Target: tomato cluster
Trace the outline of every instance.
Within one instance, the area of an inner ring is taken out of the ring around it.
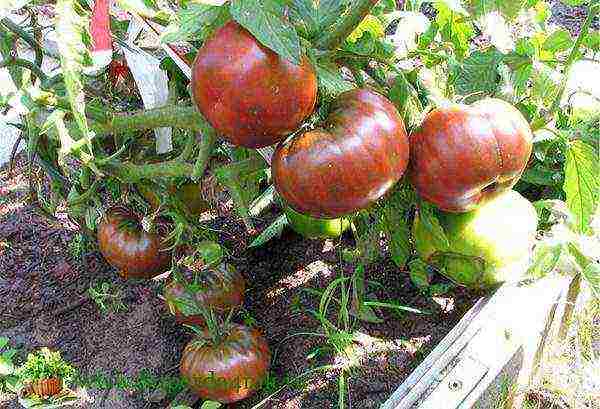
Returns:
[[[524,117],[508,103],[495,99],[486,99],[469,106],[458,104],[441,107],[429,113],[420,127],[409,136],[394,104],[373,89],[361,88],[342,93],[331,103],[328,117],[313,129],[299,129],[315,107],[318,77],[306,56],[298,66],[284,59],[259,43],[246,29],[231,21],[219,29],[201,48],[193,64],[191,88],[198,109],[223,138],[235,145],[253,148],[278,144],[272,159],[272,175],[276,189],[285,202],[287,219],[296,231],[309,238],[337,237],[350,226],[349,215],[368,207],[387,193],[403,176],[406,170],[418,194],[444,211],[462,213],[481,208],[493,198],[511,189],[521,176],[532,150],[532,133]],[[198,326],[197,337],[185,347],[180,369],[182,375],[202,398],[228,403],[243,399],[260,387],[268,372],[270,355],[267,343],[258,332],[237,324],[226,323],[225,331],[215,338],[204,309],[200,315],[192,306],[199,306],[220,317],[243,303],[245,280],[228,264],[191,264],[184,266],[164,291],[167,304],[179,323]],[[126,209],[116,208],[108,211],[97,231],[100,248],[106,259],[127,277],[149,278],[168,269],[171,261],[160,234],[143,231],[138,219]],[[184,195],[199,196],[198,187],[191,185],[178,191],[191,214],[205,206],[204,202],[195,203]],[[155,193],[146,191],[147,200],[157,202]],[[445,220],[448,228],[459,224]]]
[[[315,129],[297,132],[293,137],[281,142],[291,132],[296,131],[313,109],[317,92],[315,71],[305,57],[300,65],[290,63],[263,46],[247,31],[234,21],[226,24],[209,39],[199,52],[193,66],[192,90],[198,109],[222,136],[237,146],[258,147],[279,143],[272,160],[272,170],[275,186],[287,204],[297,212],[320,219],[331,219],[351,214],[368,206],[381,197],[402,177],[410,161],[410,179],[421,197],[446,211],[461,212],[472,210],[484,201],[512,187],[520,177],[531,153],[532,134],[527,122],[514,107],[499,99],[486,99],[469,106],[458,104],[439,108],[429,114],[420,128],[408,138],[402,119],[393,104],[383,96],[370,89],[355,89],[341,94],[334,100],[328,117]]]

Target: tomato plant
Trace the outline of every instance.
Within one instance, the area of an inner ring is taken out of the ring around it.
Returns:
[[[568,257],[599,295],[600,274],[593,255],[586,253],[585,241],[598,234],[593,225],[600,201],[598,148],[600,113],[574,105],[572,68],[583,61],[598,66],[599,46],[596,17],[600,6],[595,0],[586,5],[585,18],[573,33],[549,24],[549,4],[541,0],[518,2],[350,0],[233,0],[221,2],[190,2],[118,1],[118,7],[106,17],[106,2],[97,2],[95,14],[87,2],[60,0],[50,6],[55,19],[43,28],[36,17],[38,2],[11,2],[11,10],[26,16],[18,22],[3,16],[0,55],[19,92],[1,96],[0,105],[17,110],[27,151],[27,168],[32,202],[49,218],[64,210],[87,236],[97,237],[103,256],[127,277],[149,277],[179,265],[181,248],[196,249],[205,241],[221,239],[207,221],[231,203],[251,236],[270,207],[275,213],[250,246],[269,245],[288,224],[307,236],[331,236],[330,220],[348,220],[354,240],[342,257],[356,266],[353,277],[339,276],[323,296],[318,319],[329,342],[338,353],[351,345],[355,329],[351,309],[358,318],[378,322],[372,307],[386,304],[365,298],[364,266],[388,258],[414,278],[425,268],[435,269],[464,285],[488,287],[502,281],[544,276]],[[182,370],[202,396],[229,401],[241,399],[258,388],[267,371],[269,356],[264,338],[226,319],[211,298],[190,296],[188,286],[194,279],[221,282],[221,275],[213,265],[167,288],[167,298],[190,300],[197,307],[179,312],[206,326],[183,355]],[[540,221],[531,263],[514,274],[496,274],[513,255],[519,260],[530,254],[533,219],[531,201]],[[245,375],[252,381],[247,389],[211,388],[202,376],[219,369],[224,379]],[[488,243],[497,234],[505,239],[502,227],[523,223],[512,255]],[[49,26],[57,35],[58,70],[43,71],[42,63],[50,53],[42,35]],[[223,287],[224,312],[241,303],[242,283]],[[95,50],[114,60],[107,73],[89,71]],[[143,48],[132,34],[135,23],[157,41]],[[307,230],[305,217],[330,219],[326,226]],[[327,307],[339,295],[338,323],[331,322]],[[493,212],[488,209],[505,197],[513,197],[515,204]],[[15,45],[25,44],[33,53],[32,61],[20,58]],[[223,367],[215,351],[222,346],[228,351]],[[340,406],[347,386],[344,371],[340,379]],[[162,229],[152,232],[140,228],[141,220]],[[468,278],[454,274],[466,266],[472,267]],[[486,232],[475,232],[472,224],[481,222]],[[244,370],[239,363],[248,358],[253,364]],[[454,258],[441,260],[439,256],[450,252]]]

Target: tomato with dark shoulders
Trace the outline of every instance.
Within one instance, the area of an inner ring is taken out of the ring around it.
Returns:
[[[316,101],[317,89],[317,81],[316,72],[306,56],[302,57],[301,64],[297,65],[279,56],[273,51],[259,43],[251,33],[234,21],[230,21],[216,31],[199,50],[192,67],[191,87],[194,101],[199,110],[208,121],[223,137],[234,145],[255,148],[275,144],[292,132],[312,113]]]
[[[163,238],[160,234],[145,231],[142,227],[140,218],[126,207],[118,206],[107,210],[98,227],[98,242],[101,253],[108,262],[119,270],[119,274],[126,278],[151,278],[167,270],[170,266],[171,256],[163,244]]]

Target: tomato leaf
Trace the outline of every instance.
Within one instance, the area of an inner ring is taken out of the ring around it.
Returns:
[[[446,252],[450,247],[450,243],[434,211],[434,207],[428,203],[422,202],[419,208],[419,219],[423,226],[428,231],[428,235],[434,242],[434,247],[439,251]]]
[[[7,376],[13,374],[15,370],[14,363],[13,365],[12,359],[9,359],[2,355],[0,355],[0,375],[3,376]]]
[[[476,19],[477,18],[490,12],[497,11],[509,20],[514,19],[522,8],[527,4],[527,0],[468,0],[468,8]]]
[[[429,274],[427,270],[427,263],[420,259],[415,259],[408,264],[410,273],[409,274],[410,278],[412,282],[417,288],[422,289],[429,287],[430,283],[430,278]]]
[[[484,52],[478,51],[474,52],[453,70],[453,82],[457,93],[466,97],[464,103],[471,103],[485,97],[494,95],[498,88],[499,80],[498,65],[503,56],[495,49],[491,49]]]
[[[219,22],[224,22],[228,15],[228,9],[224,7],[211,6],[206,4],[188,3],[188,7],[182,8],[178,10],[175,18],[167,27],[161,38],[161,42],[170,43],[184,41],[205,39],[211,32],[210,28],[215,26]]]
[[[263,245],[272,239],[276,237],[280,237],[284,229],[289,223],[289,222],[285,214],[282,214],[276,219],[264,230],[252,241],[248,247],[251,248],[259,247]]]
[[[462,58],[464,57],[469,48],[470,41],[474,34],[474,29],[471,21],[467,20],[464,15],[455,12],[444,3],[439,2],[434,4],[438,12],[435,22],[441,35],[443,41],[451,42],[454,46],[457,57]]]
[[[202,405],[200,409],[218,409],[222,407],[222,405],[220,402],[212,401],[205,401]]]
[[[230,11],[233,18],[241,25],[251,32],[258,41],[275,52],[282,57],[296,64],[300,64],[301,60],[301,51],[299,38],[295,28],[281,18],[283,17],[279,14],[280,8],[275,0],[232,0],[230,4]]]
[[[322,61],[318,61],[317,65],[315,66],[317,74],[320,95],[324,96],[328,98],[333,98],[343,92],[353,88],[352,84],[344,79],[340,73],[340,72],[333,62]]]
[[[594,294],[595,298],[600,299],[600,265],[597,263],[591,263],[583,270],[582,274],[588,283],[593,294]]]
[[[542,46],[543,49],[554,53],[557,52],[564,51],[571,48],[573,44],[573,41],[568,31],[563,29],[559,29],[546,38]]]
[[[590,222],[594,213],[598,209],[600,181],[599,183],[600,167],[600,163],[596,152],[593,147],[577,139],[569,145],[566,152],[565,175],[565,179],[563,189],[566,195],[566,203],[573,214],[576,221],[575,225],[578,232],[586,234],[590,232]]]
[[[558,263],[562,254],[564,247],[562,243],[550,244],[544,242],[540,242],[536,246],[533,253],[532,262],[528,270],[528,275],[536,279],[543,277],[552,271]]]

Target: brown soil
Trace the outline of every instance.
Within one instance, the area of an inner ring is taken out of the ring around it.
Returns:
[[[180,353],[192,334],[175,323],[160,298],[163,283],[158,281],[123,281],[94,248],[79,256],[72,251],[78,228],[63,217],[52,221],[43,217],[33,205],[27,203],[27,185],[23,170],[17,167],[14,178],[8,177],[5,168],[0,174],[0,336],[8,336],[12,345],[21,348],[21,357],[42,345],[57,349],[85,375],[100,373],[134,377],[144,370],[156,376],[177,376]],[[282,383],[320,365],[338,363],[340,358],[326,352],[312,359],[307,356],[323,343],[323,337],[292,336],[301,332],[322,333],[319,324],[307,311],[318,307],[316,296],[309,294],[304,288],[324,289],[343,267],[346,274],[351,274],[351,265],[340,264],[337,242],[305,240],[290,231],[264,247],[249,251],[243,250],[250,239],[241,222],[231,215],[215,220],[215,225],[224,241],[234,252],[231,258],[248,281],[245,311],[237,320],[252,323],[262,330],[276,355],[270,385],[254,397],[234,407],[248,408],[278,388]],[[368,408],[378,407],[471,306],[478,295],[458,289],[442,298],[433,299],[420,295],[407,276],[390,262],[384,262],[367,270],[366,277],[372,282],[367,295],[380,301],[392,301],[431,312],[428,316],[379,310],[379,316],[386,321],[379,324],[357,323],[356,328],[362,335],[354,348],[359,364],[352,368],[349,383],[351,407]],[[330,371],[307,378],[302,384],[284,389],[263,407],[269,408],[330,408],[337,404],[337,373]],[[94,401],[81,405],[90,408],[157,408],[166,406],[169,398],[150,389],[145,392],[115,389],[106,390],[96,385],[87,392]],[[127,311],[102,313],[87,293],[89,285],[106,280],[121,289]],[[16,401],[3,402],[0,398],[0,407],[18,408]],[[273,217],[274,212],[257,221],[260,227]],[[351,237],[344,237],[341,246],[351,243]]]

